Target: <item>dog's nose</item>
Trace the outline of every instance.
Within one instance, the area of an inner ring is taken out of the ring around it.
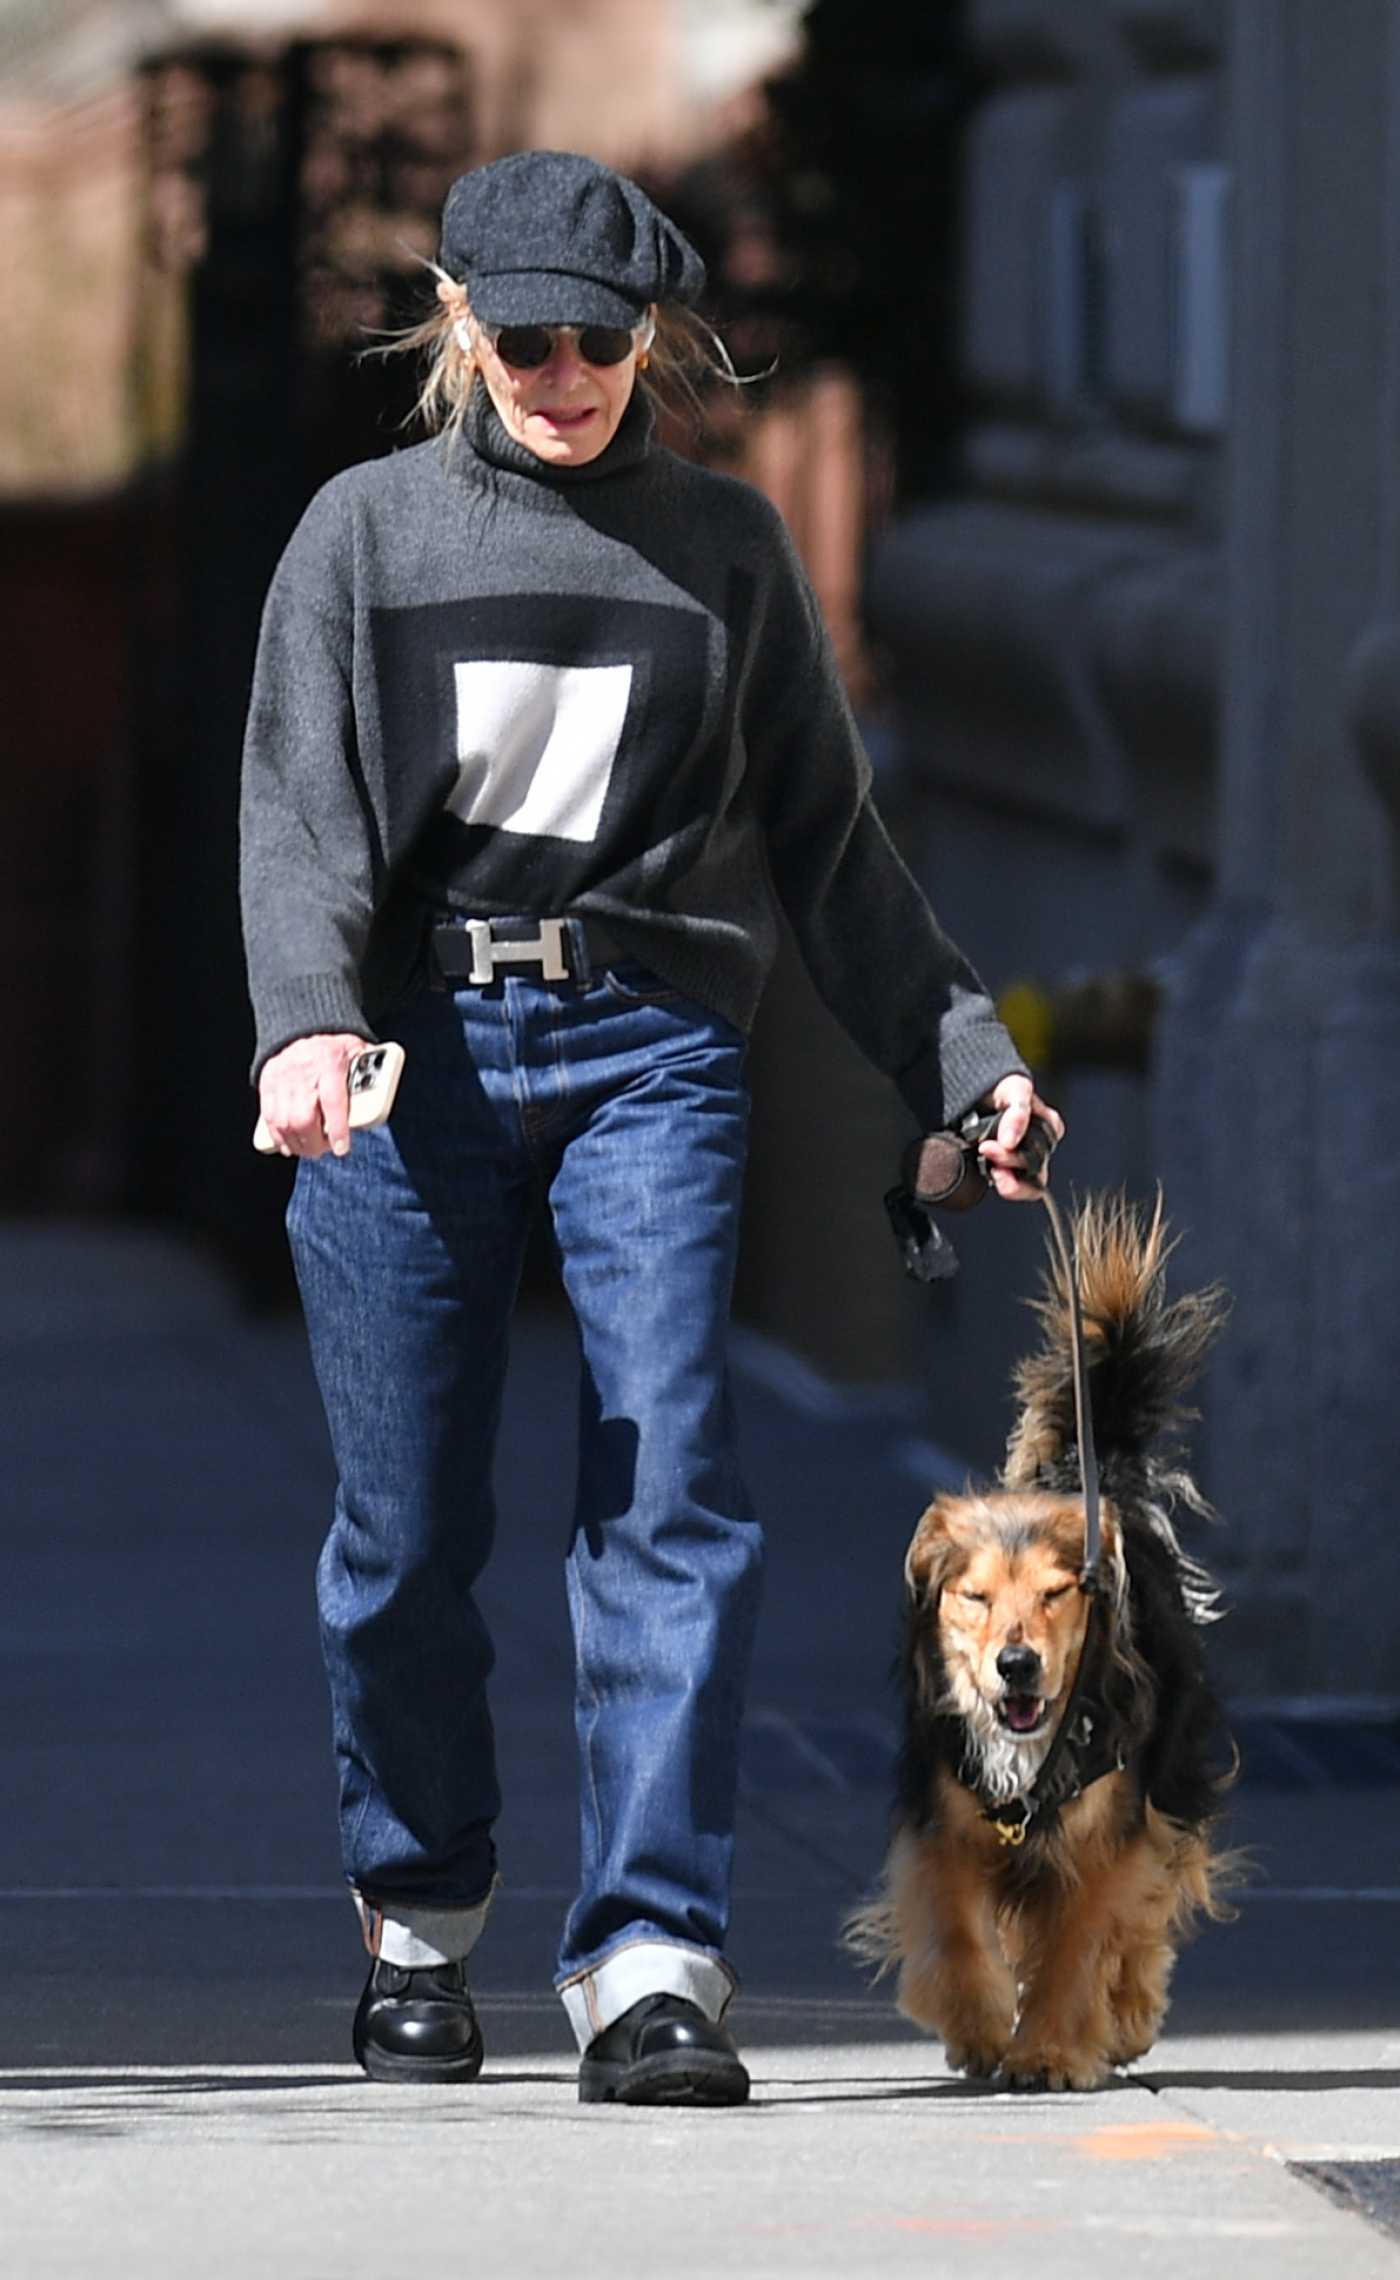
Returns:
[[[1009,1645],[1000,1650],[996,1659],[997,1672],[1010,1689],[1031,1691],[1035,1689],[1041,1673],[1040,1657],[1036,1651],[1028,1646]]]

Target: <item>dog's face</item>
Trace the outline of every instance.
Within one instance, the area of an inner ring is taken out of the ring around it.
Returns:
[[[998,1734],[1013,1744],[1049,1739],[1073,1685],[1088,1618],[1088,1600],[1079,1587],[1084,1525],[1082,1504],[1051,1493],[942,1497],[924,1514],[910,1549],[905,1571],[921,1611],[921,1624],[935,1624],[947,1707],[954,1709],[985,1742]],[[1116,1550],[1116,1533],[1106,1515],[1105,1548],[1111,1561]]]

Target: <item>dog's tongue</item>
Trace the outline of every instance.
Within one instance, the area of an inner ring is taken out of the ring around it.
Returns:
[[[1030,1731],[1038,1722],[1041,1710],[1041,1701],[1037,1695],[1008,1695],[1005,1705],[1006,1721],[1011,1730],[1019,1732]]]

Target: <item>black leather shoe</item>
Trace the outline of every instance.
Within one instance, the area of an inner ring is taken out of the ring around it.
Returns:
[[[466,1981],[465,1965],[459,1961],[426,1968],[408,1969],[380,1960],[373,1965],[353,2022],[354,2055],[367,2074],[380,2081],[434,2083],[471,2081],[480,2073],[484,2045]]]
[[[729,2105],[743,2103],[749,2095],[749,2077],[727,2032],[686,1999],[663,1993],[642,1998],[591,2043],[580,2062],[579,2092],[580,2102],[620,2102],[632,2104]]]

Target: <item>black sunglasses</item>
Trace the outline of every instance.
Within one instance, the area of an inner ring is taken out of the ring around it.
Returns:
[[[532,370],[545,366],[554,352],[558,334],[573,334],[581,360],[598,367],[616,366],[636,348],[643,351],[649,345],[655,329],[649,319],[634,327],[519,325],[479,328],[502,361],[515,369]]]

